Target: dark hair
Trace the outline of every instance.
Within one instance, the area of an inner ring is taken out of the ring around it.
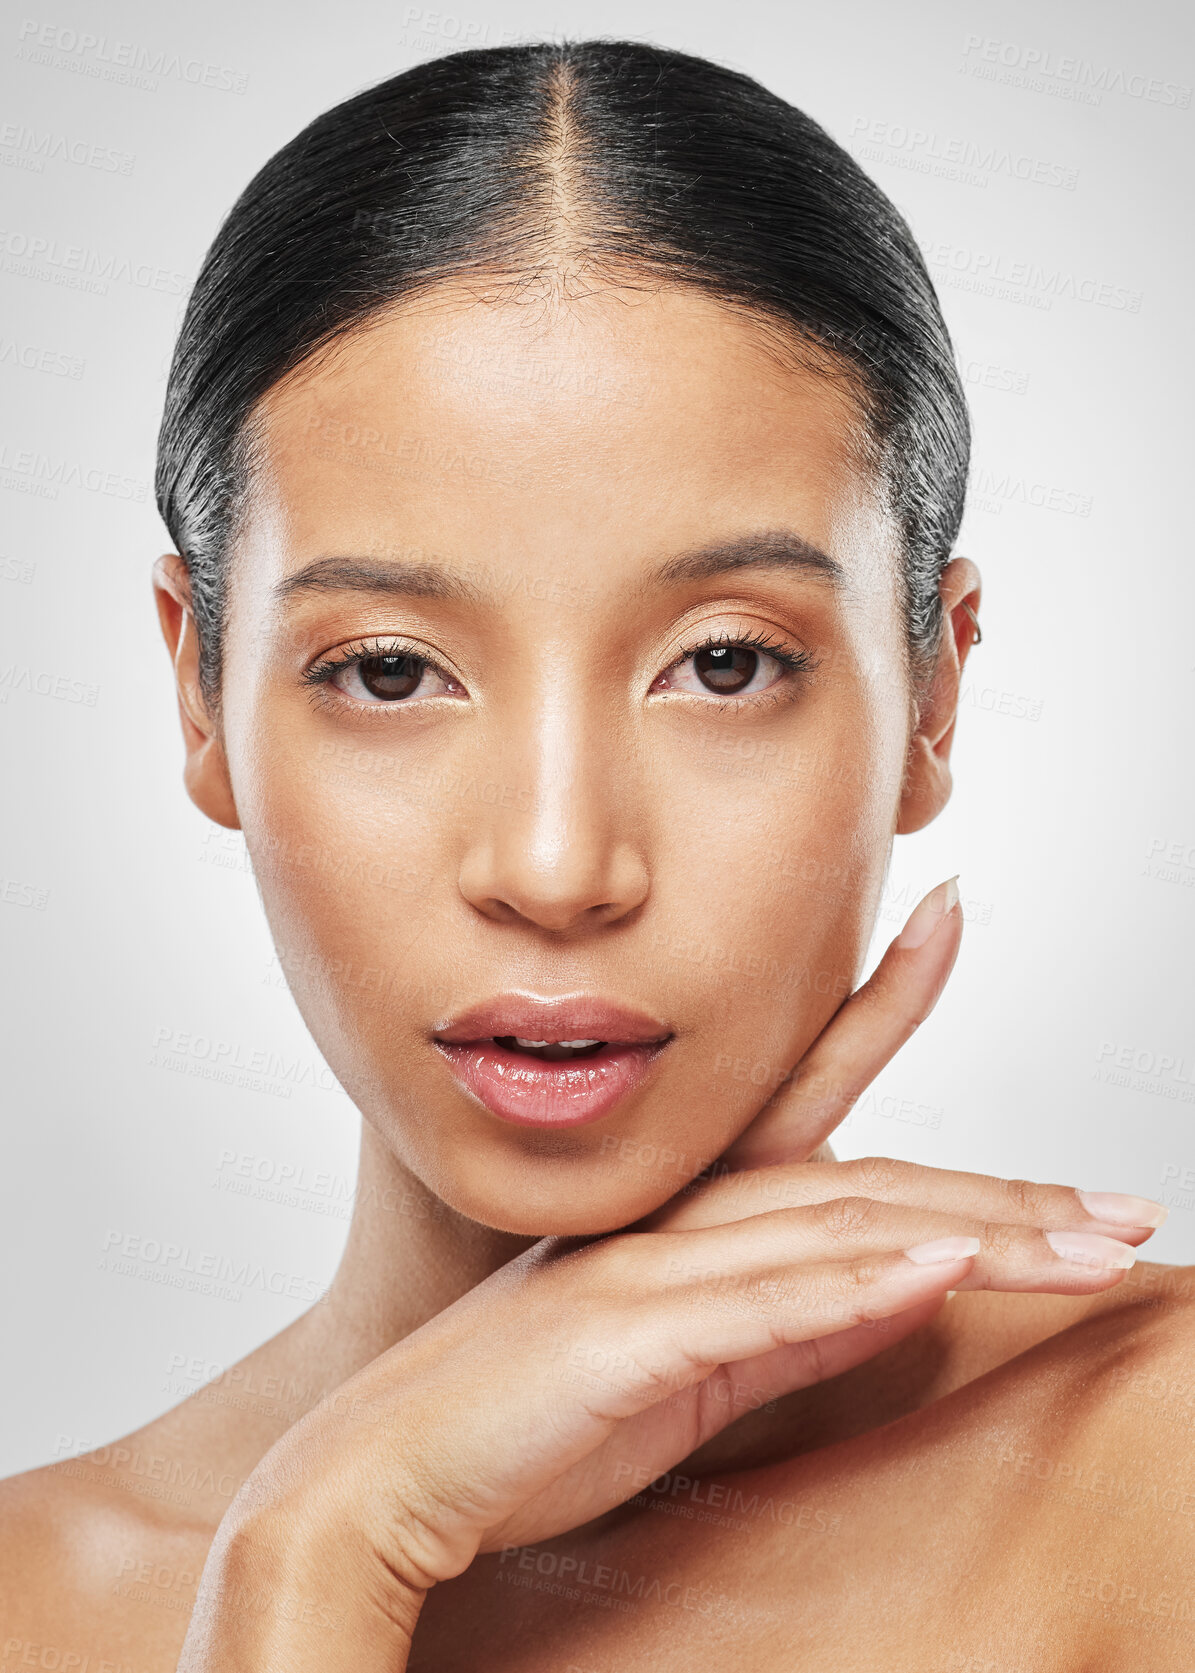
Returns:
[[[251,459],[251,419],[257,403],[282,377],[322,347],[384,309],[445,279],[483,273],[530,279],[577,267],[694,286],[831,358],[847,375],[865,418],[869,447],[903,538],[908,642],[914,672],[925,667],[942,631],[938,583],[961,521],[969,450],[968,412],[934,289],[908,226],[882,192],[813,120],[745,75],[693,56],[650,45],[596,40],[468,49],[410,69],[325,112],[269,160],[237,200],[206,256],[188,305],[172,363],[160,436],[156,485],[160,512],[189,569],[205,693],[218,703],[226,555],[236,531]]]

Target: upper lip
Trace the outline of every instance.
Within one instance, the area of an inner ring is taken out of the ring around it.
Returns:
[[[433,1029],[434,1038],[441,1043],[466,1043],[488,1038],[515,1037],[553,1043],[583,1039],[632,1044],[664,1042],[673,1032],[656,1018],[624,1004],[594,996],[580,995],[545,998],[528,994],[509,994],[476,1003]]]

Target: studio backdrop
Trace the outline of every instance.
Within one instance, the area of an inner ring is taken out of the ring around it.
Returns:
[[[153,456],[169,357],[189,288],[221,218],[258,166],[316,114],[372,82],[459,48],[564,36],[647,39],[740,68],[821,122],[897,202],[927,255],[971,401],[977,444],[961,545],[984,572],[983,640],[965,668],[951,805],[923,834],[897,840],[872,958],[929,886],[957,871],[967,926],[960,961],[933,1018],[863,1097],[838,1134],[835,1150],[1152,1195],[1172,1209],[1149,1259],[1195,1263],[1195,1044],[1191,958],[1195,920],[1195,795],[1192,788],[1195,580],[1189,535],[1193,101],[1190,20],[1176,0],[1020,3],[643,0],[452,0],[452,10],[393,0],[308,4],[57,0],[0,24],[3,77],[0,363],[6,404],[0,447],[0,727],[6,804],[0,846],[4,1143],[0,1243],[7,1307],[0,1473],[18,1471],[125,1433],[191,1392],[308,1307],[334,1272],[353,1204],[358,1118],[305,1031],[274,955],[240,836],[206,823],[184,795],[172,679],[151,603],[150,563],[169,544],[152,502]],[[725,785],[766,768],[745,749],[725,761]],[[379,857],[379,888],[406,888],[400,854]],[[703,943],[698,912],[688,956],[717,961],[727,950]],[[763,1083],[770,1069],[745,1057],[727,1072]],[[805,862],[779,846],[777,873]]]

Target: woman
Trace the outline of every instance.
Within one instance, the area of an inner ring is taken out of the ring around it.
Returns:
[[[922,828],[945,804],[960,671],[978,633],[979,575],[951,551],[961,515],[969,428],[947,336],[922,260],[895,210],[820,128],[744,76],[662,49],[604,42],[467,51],[397,77],[322,116],[265,166],[222,227],[193,293],[171,375],[159,462],[160,505],[178,549],[154,573],[159,613],[176,672],[189,795],[213,821],[244,832],[283,967],[314,1038],[365,1118],[356,1211],[343,1262],[324,1301],[222,1378],[124,1443],[6,1484],[5,1665],[262,1670],[723,1668],[1174,1668],[1190,1661],[1193,1482],[1172,1421],[1188,1353],[1188,1275],[1132,1263],[1165,1211],[1137,1197],[939,1172],[886,1160],[836,1163],[825,1143],[867,1084],[930,1011],[955,959],[962,925],[954,880],[933,890],[856,992],[894,835]],[[385,887],[377,866],[401,865],[410,888]]]

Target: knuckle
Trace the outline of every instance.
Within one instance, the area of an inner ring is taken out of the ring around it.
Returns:
[[[835,1275],[832,1287],[819,1301],[819,1310],[838,1326],[858,1324],[871,1316],[877,1270],[875,1261],[869,1260],[845,1264]]]
[[[1028,1219],[1036,1219],[1044,1207],[1045,1197],[1041,1187],[1035,1183],[1024,1179],[1008,1179],[1003,1181],[1005,1195],[1009,1203],[1018,1214]]]
[[[1076,1223],[1076,1217],[1083,1218],[1087,1212],[1080,1200],[1076,1188],[1058,1185],[1038,1186],[1039,1200],[1039,1214],[1035,1217],[1042,1226],[1055,1221],[1063,1225],[1072,1225]]]
[[[1003,1222],[987,1222],[980,1232],[982,1250],[990,1259],[1006,1260],[1020,1244],[1021,1234],[1017,1227]]]
[[[668,1234],[649,1233],[628,1233],[606,1239],[579,1252],[589,1293],[599,1300],[622,1301],[633,1300],[662,1281],[666,1264],[665,1248],[676,1249]]]
[[[844,1289],[853,1296],[869,1290],[875,1280],[875,1267],[873,1262],[869,1261],[852,1263],[845,1267],[842,1274]]]
[[[871,1227],[877,1216],[877,1205],[872,1199],[862,1196],[846,1196],[830,1199],[815,1208],[816,1221],[821,1231],[836,1243],[849,1242]]]
[[[762,1311],[769,1314],[779,1309],[786,1310],[799,1303],[807,1288],[807,1283],[800,1274],[778,1270],[745,1276],[738,1280],[733,1292],[736,1304],[740,1310],[756,1314]]]
[[[825,1285],[820,1277],[808,1271],[800,1270],[777,1276],[774,1282],[770,1299],[775,1302],[777,1312],[782,1315],[803,1318],[816,1317],[824,1305]]]
[[[873,1003],[885,1027],[896,1037],[906,1039],[925,1019],[931,1009],[924,1000],[918,1001],[891,972],[890,979],[885,980],[876,990]]]
[[[889,1157],[877,1156],[868,1156],[847,1164],[851,1177],[857,1181],[861,1194],[881,1197],[893,1194],[916,1170],[910,1165]]]

